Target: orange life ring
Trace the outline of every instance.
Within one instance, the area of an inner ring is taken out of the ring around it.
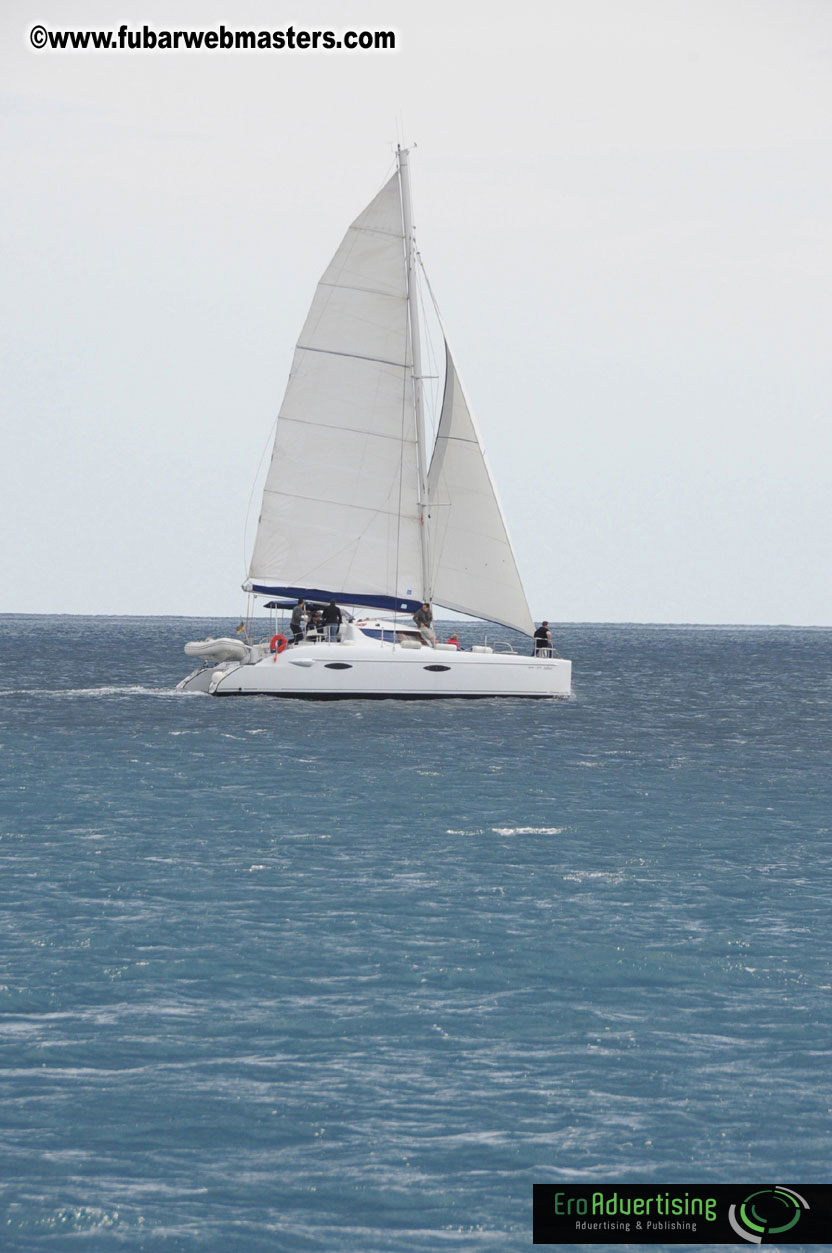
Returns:
[[[276,656],[280,654],[287,648],[287,638],[281,634],[276,634],[271,639],[269,647],[270,652],[274,652]]]

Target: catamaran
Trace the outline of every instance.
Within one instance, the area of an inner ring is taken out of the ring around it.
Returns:
[[[395,172],[350,227],[320,281],[297,344],[278,423],[245,590],[274,608],[339,606],[343,620],[337,630],[280,633],[258,643],[240,637],[188,642],[185,651],[203,662],[178,688],[221,696],[254,694],[305,698],[566,697],[571,690],[571,663],[531,640],[535,629],[479,435],[445,337],[444,392],[435,438],[428,449],[417,275],[422,266],[413,231],[408,149],[398,148]],[[529,650],[519,653],[510,642],[481,643],[468,648],[437,642],[431,630],[412,621],[422,605],[439,606],[515,630],[529,637]]]

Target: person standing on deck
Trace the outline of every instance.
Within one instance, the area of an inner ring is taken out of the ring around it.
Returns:
[[[342,620],[342,615],[340,610],[333,599],[323,610],[322,619],[328,641],[336,643]]]
[[[306,617],[305,602],[301,597],[293,609],[290,619],[290,625],[293,637],[292,642],[297,645],[303,638],[303,631],[304,621]]]
[[[551,634],[548,621],[543,621],[541,626],[536,629],[534,633],[534,656],[549,657],[553,656]]]

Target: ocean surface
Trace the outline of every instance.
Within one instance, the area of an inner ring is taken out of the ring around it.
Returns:
[[[176,694],[174,684],[190,670],[185,640],[233,632],[236,620],[0,617],[0,767],[4,792],[0,855],[0,1203],[0,1249],[184,1250],[513,1251],[532,1247],[532,1184],[559,1182],[829,1183],[832,1130],[832,630],[556,626],[557,648],[574,663],[574,697],[567,701],[303,703]]]

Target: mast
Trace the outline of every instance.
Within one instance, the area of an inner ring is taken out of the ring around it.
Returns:
[[[422,576],[422,598],[425,603],[432,604],[432,588],[430,584],[430,569],[427,518],[428,509],[427,456],[423,399],[423,385],[417,290],[416,285],[416,250],[414,245],[410,183],[408,157],[410,151],[399,146],[397,150],[402,199],[403,219],[406,249],[407,291],[408,315],[413,379],[418,468],[418,503],[420,519],[420,533]]]

